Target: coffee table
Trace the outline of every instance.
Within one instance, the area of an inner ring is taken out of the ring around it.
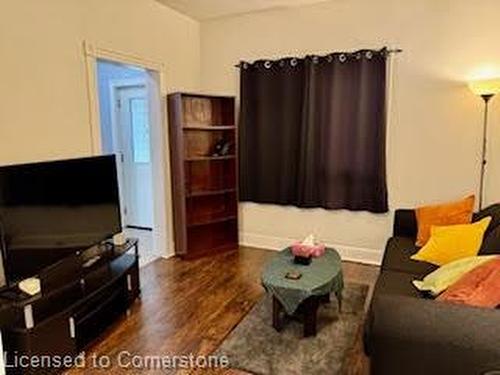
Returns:
[[[285,318],[290,317],[302,318],[304,326],[304,337],[316,335],[316,321],[318,306],[323,302],[329,302],[330,293],[334,293],[338,300],[339,310],[341,309],[342,293],[344,284],[340,256],[333,248],[327,248],[324,255],[318,258],[313,258],[311,264],[307,265],[295,264],[293,255],[290,248],[286,248],[273,257],[265,267],[261,278],[262,284],[267,292],[272,293],[273,305],[273,326],[277,331],[281,331]],[[303,275],[297,280],[292,280],[285,277],[287,273],[295,270]]]

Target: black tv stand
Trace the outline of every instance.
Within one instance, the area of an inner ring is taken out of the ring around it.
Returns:
[[[140,294],[138,241],[130,238],[123,246],[97,246],[68,257],[40,273],[42,292],[34,296],[13,293],[14,289],[0,293],[0,328],[2,332],[5,352],[31,356],[76,356],[107,328],[117,317],[125,313]],[[59,373],[67,368],[8,368],[6,374],[46,374]],[[9,354],[7,354],[6,365],[9,365]]]

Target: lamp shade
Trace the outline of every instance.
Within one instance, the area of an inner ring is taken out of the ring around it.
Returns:
[[[488,95],[494,95],[500,92],[500,78],[496,79],[492,79],[473,81],[469,83],[469,87],[473,93],[479,96]]]

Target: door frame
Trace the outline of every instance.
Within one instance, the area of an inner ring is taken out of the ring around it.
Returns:
[[[92,155],[103,155],[100,128],[99,103],[97,83],[98,79],[97,72],[97,60],[105,60],[121,64],[138,66],[146,70],[146,85],[148,94],[155,93],[148,98],[150,109],[151,151],[153,174],[153,222],[153,245],[160,255],[165,258],[169,258],[175,254],[175,246],[173,238],[173,210],[169,145],[169,135],[167,129],[167,119],[165,105],[167,91],[165,83],[165,65],[161,62],[148,59],[136,55],[99,47],[88,41],[84,41],[83,45],[86,73],[89,120],[89,131],[91,150]]]

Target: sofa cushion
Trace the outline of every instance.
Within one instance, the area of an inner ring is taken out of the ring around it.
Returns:
[[[458,201],[450,202],[419,207],[415,210],[417,219],[418,231],[416,245],[423,246],[427,243],[431,236],[431,228],[434,226],[445,226],[463,224],[470,224],[472,220],[475,198],[474,194]]]
[[[374,295],[390,295],[421,298],[421,297],[425,296],[425,293],[419,292],[412,283],[416,276],[408,273],[395,271],[383,271],[379,276],[376,283],[374,291]]]
[[[395,211],[393,229],[393,236],[398,237],[408,237],[416,240],[418,227],[417,224],[416,214],[414,209],[399,209]]]
[[[428,292],[434,296],[438,295],[461,278],[464,275],[480,265],[493,259],[500,257],[496,255],[486,255],[484,256],[476,256],[460,259],[449,263],[441,267],[427,275],[421,280],[414,280],[413,285],[419,290]]]
[[[414,275],[414,276],[419,278],[437,269],[437,266],[424,262],[416,261],[409,258],[420,249],[414,244],[414,239],[406,237],[393,237],[388,240],[382,264],[382,270],[388,270],[402,272]]]
[[[493,230],[486,234],[479,252],[480,255],[496,254],[500,254],[500,225],[493,229]]]
[[[452,303],[463,304],[480,307],[495,308],[500,305],[500,255],[493,259],[477,267],[463,276],[442,294],[438,298],[438,300],[452,302]]]
[[[434,226],[431,230],[431,237],[424,247],[419,250],[417,254],[413,255],[412,259],[419,261],[425,261],[440,266],[465,257],[476,256],[481,248],[485,232],[491,221],[491,217],[487,217],[479,221],[471,224],[467,224],[444,226]]]
[[[486,236],[500,226],[500,202],[499,204],[495,204],[487,207],[477,213],[475,213],[473,217],[473,221],[478,221],[486,217],[490,216],[492,219],[490,224],[486,232]]]

